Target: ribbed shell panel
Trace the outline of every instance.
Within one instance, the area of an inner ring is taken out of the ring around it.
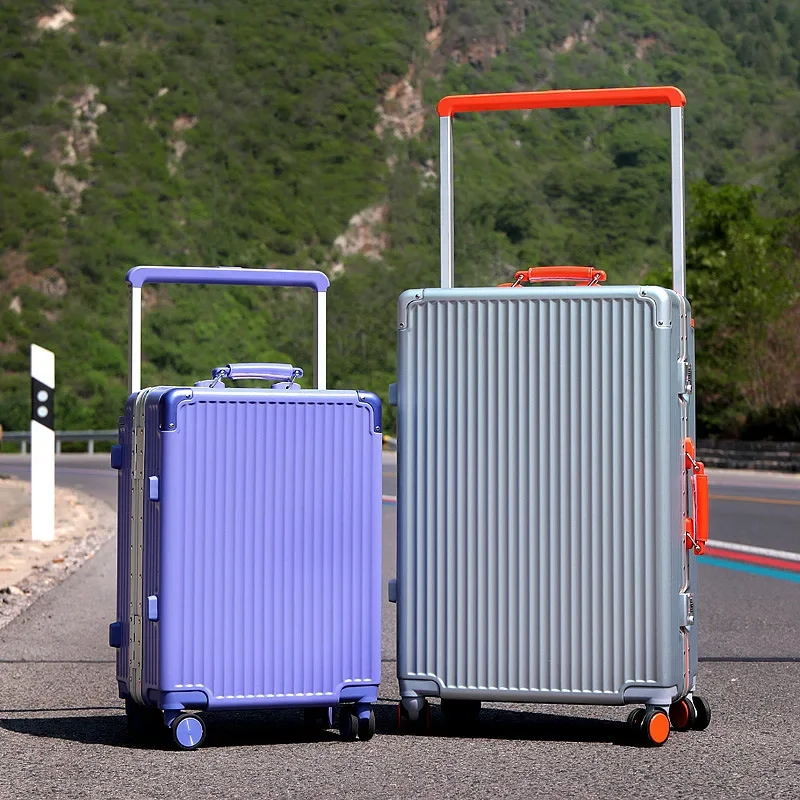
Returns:
[[[676,384],[677,332],[657,328],[653,304],[639,298],[597,299],[425,301],[409,306],[407,331],[401,332],[399,390],[399,677],[437,679],[445,689],[507,690],[551,695],[559,693],[620,693],[626,683],[668,684],[679,681],[679,629],[664,630],[674,622],[680,582],[680,415]]]
[[[122,446],[122,465],[118,473],[117,516],[117,586],[116,619],[121,625],[121,645],[116,654],[116,678],[127,685],[129,677],[129,616],[130,582],[131,505],[132,501],[131,471],[133,413],[133,401],[128,400],[119,429],[119,442]]]
[[[205,687],[212,696],[211,706],[235,706],[259,698],[266,706],[288,698],[333,697],[335,702],[343,685],[373,684],[380,681],[381,436],[371,433],[371,412],[354,401],[326,400],[324,393],[261,392],[262,401],[233,401],[234,390],[222,390],[214,400],[197,400],[179,409],[177,432],[163,434],[164,460],[162,479],[162,582],[160,602],[161,690]]]
[[[143,614],[142,631],[143,635],[142,670],[142,682],[143,696],[147,697],[147,690],[158,688],[159,643],[158,622],[147,620],[147,597],[159,595],[160,582],[161,503],[149,499],[147,477],[160,475],[162,458],[162,436],[159,429],[160,419],[158,402],[163,390],[155,390],[145,409],[144,497],[143,516],[142,589]]]

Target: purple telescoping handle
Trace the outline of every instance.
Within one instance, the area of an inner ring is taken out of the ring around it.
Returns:
[[[232,380],[247,380],[258,379],[272,381],[294,381],[303,376],[303,370],[290,364],[272,363],[234,363],[211,370],[213,379],[222,378],[228,378]]]
[[[311,288],[318,292],[325,292],[330,284],[326,275],[319,271],[263,269],[249,269],[238,267],[177,267],[155,266],[137,266],[127,272],[127,281],[134,287],[139,288],[148,282],[163,283],[190,284],[252,285],[267,286],[300,287]]]
[[[299,287],[313,288],[317,296],[315,311],[315,355],[314,372],[316,388],[326,389],[326,292],[331,282],[324,273],[314,270],[249,269],[238,267],[201,267],[137,266],[128,271],[127,280],[131,287],[131,309],[129,347],[129,385],[131,393],[141,389],[141,290],[144,283],[199,284]]]

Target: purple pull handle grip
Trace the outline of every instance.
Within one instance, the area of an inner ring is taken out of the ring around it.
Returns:
[[[177,267],[155,266],[137,266],[128,271],[126,278],[131,286],[139,288],[146,283],[205,284],[281,286],[290,287],[307,287],[319,292],[325,292],[330,284],[326,275],[320,271],[307,270],[249,269],[237,267]]]
[[[228,378],[232,380],[258,380],[281,381],[293,381],[303,376],[303,370],[290,364],[268,363],[234,363],[212,370],[213,379],[222,378]]]

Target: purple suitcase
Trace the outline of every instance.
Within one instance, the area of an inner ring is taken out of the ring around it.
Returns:
[[[373,708],[380,679],[381,405],[373,393],[325,390],[324,302],[328,279],[318,272],[217,268],[136,267],[127,274],[132,287],[131,348],[131,389],[111,463],[118,471],[118,575],[117,620],[110,626],[110,642],[117,650],[117,680],[132,730],[143,734],[150,723],[163,720],[178,747],[191,750],[203,743],[205,723],[198,711],[299,707],[310,723],[331,725],[333,706],[339,706],[339,728],[344,739],[371,738],[375,727]],[[307,285],[317,291],[317,390],[301,389],[295,381],[303,371],[282,364],[236,364],[214,371],[214,379],[186,387],[140,388],[140,293],[143,282]],[[232,388],[224,382],[242,378],[268,380],[267,388]]]

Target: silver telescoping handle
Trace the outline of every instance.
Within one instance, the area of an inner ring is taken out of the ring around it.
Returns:
[[[452,117],[455,113],[607,106],[667,104],[671,107],[672,243],[673,289],[684,297],[686,292],[685,240],[684,153],[683,111],[686,99],[683,93],[675,87],[632,87],[615,89],[553,90],[548,91],[449,96],[442,99],[437,106],[440,119],[441,284],[443,288],[452,288],[454,283],[454,197]]]

